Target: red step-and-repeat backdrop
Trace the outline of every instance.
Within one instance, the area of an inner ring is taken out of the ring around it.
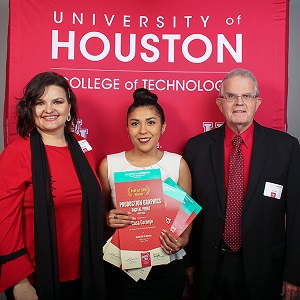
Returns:
[[[99,160],[107,154],[129,149],[131,145],[126,132],[126,111],[132,100],[132,93],[136,88],[144,87],[156,93],[165,111],[167,123],[167,130],[157,147],[173,152],[182,153],[187,139],[199,133],[210,130],[222,124],[224,120],[215,103],[221,80],[227,72],[235,68],[247,68],[255,74],[259,82],[263,101],[255,118],[264,125],[281,130],[286,130],[288,12],[289,0],[254,0],[250,1],[230,0],[196,0],[174,1],[155,0],[149,1],[125,0],[75,0],[69,1],[51,0],[10,0],[7,77],[4,123],[5,144],[17,139],[15,107],[25,85],[37,73],[51,70],[59,73],[66,77],[78,98],[80,118],[75,131],[88,139],[95,149]]]

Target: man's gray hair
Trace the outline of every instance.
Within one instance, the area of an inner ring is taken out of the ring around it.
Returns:
[[[220,91],[219,93],[221,97],[223,94],[223,84],[225,80],[231,78],[235,77],[239,77],[248,78],[252,80],[254,84],[255,91],[255,95],[258,96],[259,96],[259,92],[258,83],[256,78],[254,75],[254,74],[247,70],[245,69],[240,68],[230,71],[223,79],[220,87]]]

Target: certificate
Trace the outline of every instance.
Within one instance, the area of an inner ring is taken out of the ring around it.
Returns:
[[[169,231],[178,213],[186,195],[186,193],[176,187],[170,185],[164,182],[163,183],[163,189],[165,202],[166,212],[166,225],[165,229]]]
[[[119,248],[119,237],[118,230],[116,230],[114,234],[106,243],[103,248],[103,259],[106,261],[119,268],[121,268],[121,263],[122,265],[121,258],[121,252]]]
[[[116,195],[116,208],[128,211],[135,220],[132,224],[119,230],[119,240],[121,253],[122,269],[136,269],[142,267],[144,268],[160,264],[166,264],[170,262],[168,255],[164,253],[160,246],[161,245],[160,238],[161,232],[165,227],[165,218],[166,214],[160,169],[149,169],[124,172],[115,172],[114,176]]]

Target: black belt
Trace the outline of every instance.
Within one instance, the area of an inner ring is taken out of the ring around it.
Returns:
[[[242,254],[243,251],[241,247],[239,250],[235,251],[234,251],[222,240],[220,243],[219,248],[221,252],[225,252],[235,254]]]
[[[26,252],[25,248],[23,248],[21,249],[16,251],[12,253],[2,256],[0,256],[0,276],[1,274],[1,268],[2,264],[4,264],[21,256],[25,254],[26,254]]]

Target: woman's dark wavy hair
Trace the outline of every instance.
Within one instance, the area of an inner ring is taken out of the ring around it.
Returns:
[[[65,130],[70,131],[72,125],[76,125],[78,116],[78,111],[77,100],[75,95],[71,89],[67,80],[63,76],[58,74],[54,72],[44,72],[40,73],[33,77],[25,87],[23,97],[19,99],[19,103],[17,105],[17,131],[20,136],[23,137],[29,136],[30,132],[34,126],[34,120],[33,111],[35,104],[36,100],[40,98],[44,93],[47,86],[54,85],[60,87],[65,91],[67,101],[71,104],[70,115],[71,113],[71,120],[66,122]]]
[[[134,101],[130,106],[128,109],[127,114],[127,121],[129,116],[133,111],[134,110],[139,107],[152,107],[155,109],[161,120],[161,123],[164,124],[165,122],[165,117],[164,112],[161,106],[157,103],[158,99],[157,95],[144,88],[139,88],[134,91],[133,95]]]

